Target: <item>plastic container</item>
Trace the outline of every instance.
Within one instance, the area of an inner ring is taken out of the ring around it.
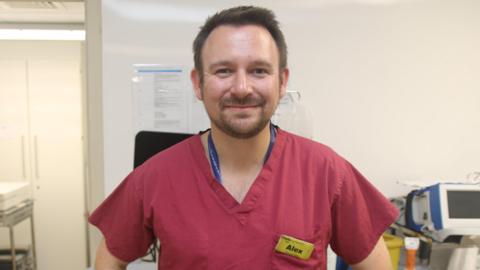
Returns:
[[[27,182],[17,181],[19,182],[5,182],[1,181],[0,184],[0,211],[5,211],[10,208],[15,206],[23,201],[31,198],[30,193],[30,184]]]
[[[403,240],[399,237],[390,234],[384,233],[383,238],[385,242],[389,252],[394,270],[397,270],[398,268],[401,247],[403,246]]]
[[[16,268],[17,270],[21,270],[34,269],[28,267],[28,259],[29,255],[28,250],[22,249],[16,249]],[[11,256],[11,250],[7,249],[0,249],[0,270],[9,270],[13,269],[12,261]]]

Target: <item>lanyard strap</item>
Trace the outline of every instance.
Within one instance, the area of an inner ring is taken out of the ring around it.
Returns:
[[[208,136],[208,150],[212,169],[216,180],[220,183],[221,183],[221,174],[219,161],[217,152],[210,132]],[[264,158],[264,164],[268,159],[270,155],[274,145],[276,137],[276,130],[272,124],[270,124],[270,141],[269,146]]]

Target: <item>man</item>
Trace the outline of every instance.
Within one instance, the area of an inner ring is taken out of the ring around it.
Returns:
[[[144,255],[154,238],[161,241],[160,269],[326,269],[326,248],[328,244],[356,270],[391,269],[391,262],[381,234],[396,218],[397,210],[346,161],[324,145],[296,136],[270,124],[270,119],[286,89],[289,76],[287,65],[287,49],[283,36],[271,11],[255,7],[237,7],[222,11],[209,18],[194,41],[195,69],[190,73],[196,96],[202,100],[211,121],[210,129],[158,154],[131,173],[90,218],[90,222],[100,228],[105,238],[97,252],[96,269],[124,269],[129,262]]]

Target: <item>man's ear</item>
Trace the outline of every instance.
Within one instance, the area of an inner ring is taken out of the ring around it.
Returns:
[[[195,94],[198,100],[202,100],[203,98],[201,87],[201,82],[200,77],[201,75],[198,70],[194,69],[192,69],[190,76],[191,81],[194,89]]]
[[[280,99],[284,97],[285,96],[288,83],[289,77],[289,71],[288,67],[285,67],[285,68],[281,70],[280,75]]]

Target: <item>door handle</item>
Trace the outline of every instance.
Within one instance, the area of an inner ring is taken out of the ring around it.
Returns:
[[[38,152],[37,139],[37,135],[35,135],[34,138],[34,151],[35,167],[35,176],[38,180],[39,176],[39,172],[38,157]],[[38,190],[38,185],[37,188]]]
[[[23,179],[26,179],[26,170],[25,153],[25,137],[23,134],[21,137],[21,144],[22,160],[22,171]]]

